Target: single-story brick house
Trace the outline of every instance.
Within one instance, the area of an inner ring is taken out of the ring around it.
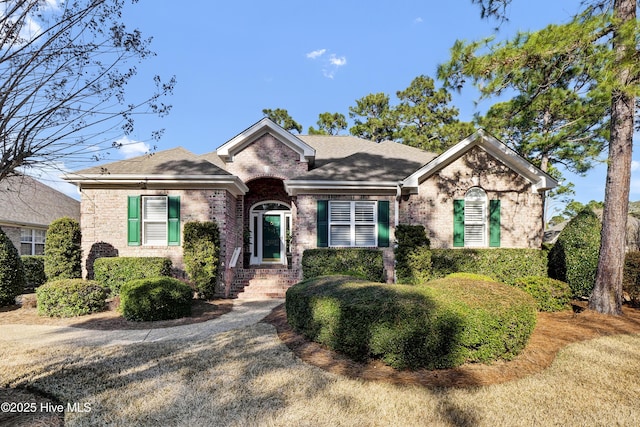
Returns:
[[[282,295],[285,289],[302,278],[301,263],[303,250],[321,247],[379,247],[383,254],[388,282],[393,280],[394,260],[393,251],[395,226],[399,224],[424,224],[433,247],[497,247],[538,248],[543,240],[543,192],[556,186],[556,181],[493,137],[480,130],[440,155],[392,142],[377,143],[349,136],[293,135],[265,117],[209,154],[196,155],[181,147],[83,170],[64,177],[80,188],[83,247],[89,274],[92,258],[116,253],[122,256],[168,256],[179,269],[182,265],[181,235],[184,223],[193,220],[215,220],[220,227],[222,272],[219,291],[228,296],[259,294]]]
[[[0,227],[9,238],[22,255],[43,255],[46,231],[50,223],[61,217],[69,217],[80,221],[80,202],[55,189],[44,184],[31,177],[24,175],[18,175],[5,178],[0,183]]]

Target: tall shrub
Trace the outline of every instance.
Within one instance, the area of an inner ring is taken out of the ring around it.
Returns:
[[[625,257],[625,261],[623,283],[623,290],[627,293],[631,303],[635,306],[640,306],[640,251],[634,251],[632,252],[628,252]]]
[[[590,295],[593,289],[598,261],[602,224],[592,209],[586,208],[573,218],[560,234],[555,244],[548,255],[548,273],[549,277],[568,283],[571,289],[573,297],[585,297]]]
[[[22,261],[18,251],[0,227],[0,306],[11,305],[15,303],[15,298],[23,291],[25,284],[25,274]]]
[[[64,279],[81,278],[82,269],[81,266],[82,258],[80,225],[77,220],[67,217],[63,217],[52,222],[47,230],[45,242],[45,259],[44,261],[45,273],[49,281]]]
[[[214,297],[217,280],[219,256],[220,239],[218,225],[214,222],[202,222],[195,221],[185,223],[184,228],[183,261],[184,259],[185,269],[190,279],[195,285],[199,295],[207,299]]]
[[[397,279],[399,283],[408,284],[414,284],[428,280],[431,272],[431,255],[429,251],[430,242],[426,235],[424,226],[418,225],[399,224],[395,232],[397,243],[395,250],[396,269]]]

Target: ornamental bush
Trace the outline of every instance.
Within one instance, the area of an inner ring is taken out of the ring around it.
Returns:
[[[535,326],[536,316],[536,302],[527,294],[510,286],[495,282],[450,278],[433,281],[418,286],[381,284],[359,280],[344,276],[329,276],[304,281],[288,289],[286,296],[287,320],[294,329],[311,339],[360,361],[375,357],[396,369],[439,368],[451,368],[467,362],[487,362],[498,359],[512,359],[524,348]]]
[[[600,246],[601,222],[591,209],[587,208],[579,212],[560,233],[556,242],[548,255],[548,276],[568,283],[571,289],[573,298],[588,297],[591,293],[594,286]]]
[[[459,272],[457,273],[453,273],[446,276],[446,278],[462,279],[466,279],[478,281],[484,281],[495,282],[496,280],[489,276],[475,273],[467,273]]]
[[[175,319],[191,315],[191,306],[193,291],[188,285],[176,279],[167,277],[141,279],[127,282],[120,288],[120,311],[127,320],[138,321],[151,321]]]
[[[88,281],[80,279],[62,279],[48,282],[36,289],[37,307],[39,315],[54,317],[71,317],[84,315],[102,311],[106,308],[105,302],[107,295],[107,290],[95,281]]]
[[[25,274],[22,261],[18,251],[0,227],[0,306],[11,305],[15,304],[15,298],[22,293],[25,285]]]
[[[547,252],[539,249],[512,249],[497,248],[493,249],[431,249],[432,273],[432,278],[441,278],[453,273],[459,272],[472,273],[488,276],[502,283],[512,283],[515,279],[525,276],[545,276],[547,272]]]
[[[44,262],[45,273],[49,281],[61,279],[67,279],[80,278],[82,273],[82,265],[81,234],[80,225],[77,220],[67,217],[63,217],[52,222],[46,232]]]
[[[623,282],[623,289],[629,296],[631,304],[635,306],[640,306],[640,252],[636,251],[626,253],[625,260]]]
[[[219,229],[215,222],[202,222],[195,221],[185,223],[184,228],[184,236],[183,253],[185,268],[190,280],[194,283],[199,296],[208,299],[213,298],[215,294],[218,276],[220,237]]]
[[[44,269],[44,255],[23,255],[21,258],[23,263],[25,274],[26,283],[25,288],[32,290],[43,284],[47,281]]]
[[[96,259],[94,263],[94,277],[97,282],[110,289],[112,295],[118,295],[123,284],[129,281],[146,278],[167,276],[171,275],[172,262],[169,258],[159,257],[105,257]]]
[[[431,272],[431,254],[429,250],[430,242],[422,225],[414,225],[400,224],[396,227],[395,236],[396,234],[397,245],[394,251],[395,255],[397,282],[405,284],[414,284],[421,283],[429,279]]]
[[[570,308],[570,303],[572,295],[571,289],[567,283],[551,278],[539,276],[529,276],[516,279],[512,284],[521,289],[529,294],[536,300],[537,306],[539,311],[548,312],[552,312],[566,310]]]
[[[348,248],[326,248],[321,249],[309,249],[304,251],[302,260],[303,278],[306,279],[327,275],[344,275],[356,277],[371,281],[380,282],[385,282],[384,266],[382,252],[376,249]]]

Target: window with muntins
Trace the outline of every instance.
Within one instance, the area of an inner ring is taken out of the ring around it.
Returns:
[[[180,196],[167,196],[160,195],[156,196],[128,196],[128,229],[127,234],[129,246],[137,246],[141,245],[150,246],[165,246],[180,245]]]
[[[44,249],[46,230],[38,229],[32,229],[23,228],[21,231],[21,236],[20,255],[44,255]]]
[[[500,200],[488,200],[486,192],[482,189],[478,187],[473,187],[467,191],[464,199],[454,200],[453,211],[454,209],[454,220],[453,247],[500,247],[501,228],[500,221]]]
[[[372,247],[377,246],[376,222],[377,223],[376,201],[329,201],[329,246],[336,247]]]

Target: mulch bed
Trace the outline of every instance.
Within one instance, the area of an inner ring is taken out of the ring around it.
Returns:
[[[118,301],[110,303],[107,311],[89,315],[69,318],[52,318],[38,315],[35,307],[17,305],[13,306],[0,308],[0,324],[18,324],[41,325],[66,326],[98,330],[129,330],[162,328],[197,323],[211,320],[231,311],[233,306],[233,299],[219,299],[210,301],[193,300],[191,316],[178,319],[149,322],[135,322],[124,319],[117,310]]]
[[[302,360],[330,372],[354,379],[381,381],[395,384],[414,385],[436,388],[454,387],[459,388],[497,384],[525,377],[542,371],[551,365],[559,350],[572,343],[615,334],[640,334],[640,310],[624,306],[624,316],[617,317],[607,316],[585,309],[587,304],[580,302],[574,302],[574,311],[551,313],[539,313],[536,327],[524,352],[512,361],[497,361],[490,365],[480,364],[467,364],[453,369],[435,370],[398,371],[378,361],[371,361],[367,363],[358,363],[317,343],[308,340],[303,336],[293,331],[287,323],[284,305],[277,306],[263,321],[274,326],[281,340]]]

